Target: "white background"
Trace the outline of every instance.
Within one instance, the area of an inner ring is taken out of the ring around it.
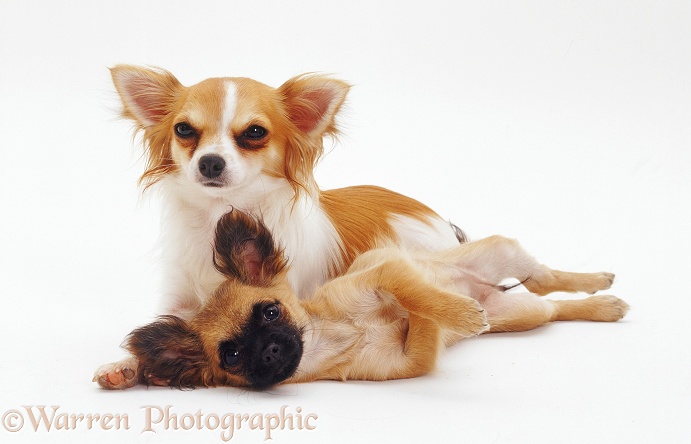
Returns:
[[[688,1],[455,1],[183,1],[0,1],[0,269],[2,308],[0,315],[0,414],[8,418],[16,408],[25,415],[24,429],[12,434],[0,426],[1,442],[221,442],[220,431],[164,429],[144,433],[144,405],[170,406],[176,414],[277,413],[282,405],[318,415],[316,430],[277,431],[272,442],[348,442],[579,443],[688,442],[691,437],[691,363],[689,350],[691,213],[691,8]],[[120,62],[167,67],[186,85],[213,76],[248,76],[274,86],[303,71],[328,72],[355,85],[340,120],[344,133],[316,170],[322,188],[368,183],[382,185],[422,200],[476,238],[496,233],[518,238],[531,253],[553,267],[579,271],[611,270],[619,276],[611,292],[626,300],[633,310],[618,324],[560,323],[522,334],[487,335],[462,342],[444,353],[437,372],[419,379],[381,383],[331,382],[284,386],[263,394],[228,388],[181,391],[161,388],[106,393],[90,381],[94,368],[124,355],[118,346],[127,332],[153,318],[157,290],[155,242],[158,231],[158,203],[155,194],[142,198],[135,182],[144,169],[128,123],[117,119],[119,105],[106,68]],[[59,405],[58,413],[129,415],[130,430],[34,430],[23,406]],[[242,429],[231,442],[264,442],[263,431]]]

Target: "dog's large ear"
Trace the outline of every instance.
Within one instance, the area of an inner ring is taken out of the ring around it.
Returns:
[[[134,330],[128,336],[125,343],[125,348],[137,358],[139,365],[140,382],[147,384],[166,385],[182,388],[192,388],[196,386],[211,386],[215,385],[205,356],[200,338],[192,331],[184,320],[174,316],[161,316],[157,321]]]
[[[335,116],[343,103],[350,87],[345,82],[325,76],[305,74],[291,79],[284,83],[279,89],[283,95],[289,118],[298,129],[309,137],[320,137],[328,133],[334,134],[336,130],[335,123]]]
[[[150,69],[129,65],[118,65],[110,69],[114,85],[121,98],[124,108],[124,116],[136,120],[143,129],[160,122],[166,115],[170,113],[176,96],[182,86],[178,80],[170,73],[161,69]]]
[[[238,280],[249,285],[262,286],[268,286],[272,279],[285,268],[286,264],[282,250],[276,247],[272,235],[262,222],[238,210],[234,210],[221,217],[216,227],[214,263],[219,272],[230,278]]]

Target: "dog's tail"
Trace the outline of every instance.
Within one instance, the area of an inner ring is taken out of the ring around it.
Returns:
[[[464,243],[468,242],[468,238],[465,232],[460,228],[454,224],[450,222],[449,223],[449,224],[453,231],[459,243]]]

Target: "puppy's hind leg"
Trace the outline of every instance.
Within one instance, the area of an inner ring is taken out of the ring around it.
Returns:
[[[527,279],[523,281],[523,285],[531,292],[540,295],[545,295],[550,293],[559,291],[564,292],[583,292],[591,294],[601,290],[609,289],[614,281],[615,275],[607,272],[591,273],[578,273],[555,270],[549,268],[541,264],[540,268],[535,270]]]
[[[629,309],[628,304],[615,296],[607,295],[589,297],[581,300],[556,300],[548,301],[553,303],[556,309],[552,321],[586,320],[605,322],[614,322],[619,320],[625,316]]]
[[[622,300],[613,296],[594,296],[580,300],[554,300],[544,299],[532,293],[506,294],[497,290],[493,290],[480,301],[487,312],[491,332],[507,332],[524,331],[532,329],[553,321],[567,321],[580,320],[610,322],[614,322],[624,317],[630,307]]]
[[[445,262],[453,264],[469,271],[486,283],[497,286],[505,278],[514,278],[520,281],[532,293],[543,295],[556,291],[596,293],[596,291],[608,289],[614,280],[614,274],[604,272],[598,273],[575,273],[553,270],[546,266],[541,264],[524,250],[517,241],[501,236],[490,236],[490,237],[459,246],[445,253]]]

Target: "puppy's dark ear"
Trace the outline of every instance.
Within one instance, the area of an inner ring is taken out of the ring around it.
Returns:
[[[286,262],[282,250],[277,248],[270,232],[261,222],[242,212],[234,210],[222,217],[218,222],[216,231],[214,263],[219,272],[230,278],[237,279],[246,284],[258,286],[268,286],[272,279],[285,268]]]
[[[214,386],[212,374],[205,356],[200,338],[192,331],[184,320],[174,316],[162,316],[156,321],[133,331],[126,339],[125,348],[129,351],[138,359],[139,367],[140,382],[147,384],[166,385],[182,388],[192,388],[196,386]]]

